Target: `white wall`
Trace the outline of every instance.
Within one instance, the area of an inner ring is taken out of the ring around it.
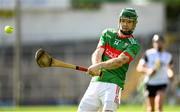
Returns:
[[[70,6],[70,1],[72,0],[19,0],[21,4],[23,7],[23,8],[27,9],[28,8],[37,8],[35,9],[44,8],[61,8],[59,9],[65,8],[69,8]],[[14,8],[15,4],[15,1],[17,0],[0,0],[0,9],[5,8],[5,9],[9,9]]]
[[[23,41],[29,43],[33,42],[46,41],[58,41],[58,40],[62,41],[66,40],[83,39],[98,39],[103,29],[110,27],[115,28],[117,28],[117,25],[119,13],[122,8],[127,7],[132,7],[136,9],[139,16],[138,21],[137,27],[135,31],[135,35],[146,35],[150,34],[154,32],[163,32],[165,27],[165,17],[164,6],[163,4],[159,4],[155,3],[157,4],[142,5],[122,4],[104,4],[100,10],[93,10],[89,11],[85,10],[84,11],[80,10],[60,10],[56,9],[44,10],[38,11],[40,10],[24,10],[22,16],[22,33]],[[7,21],[9,20],[4,20],[5,23],[9,23]]]

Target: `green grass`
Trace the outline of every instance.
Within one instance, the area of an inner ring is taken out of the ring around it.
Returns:
[[[24,106],[20,107],[0,107],[0,112],[76,112],[77,108],[77,106]],[[145,112],[145,108],[143,106],[139,105],[120,105],[119,110],[118,108],[118,112]],[[164,106],[164,112],[180,112],[180,106],[166,106],[168,105]]]

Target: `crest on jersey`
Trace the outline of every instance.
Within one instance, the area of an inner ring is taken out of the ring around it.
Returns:
[[[115,40],[114,44],[117,45],[121,42],[121,40],[115,39]]]

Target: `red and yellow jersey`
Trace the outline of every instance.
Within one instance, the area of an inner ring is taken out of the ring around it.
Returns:
[[[126,36],[122,37],[119,36],[117,32],[117,30],[113,29],[108,29],[104,30],[100,38],[97,48],[100,47],[104,48],[105,50],[102,57],[102,61],[105,61],[114,58],[118,57],[121,53],[123,53],[130,58],[129,62],[120,67],[116,69],[109,70],[103,69],[102,71],[102,75],[100,76],[94,76],[92,79],[92,81],[100,81],[105,82],[114,83],[118,85],[122,88],[124,88],[124,84],[126,76],[126,73],[128,69],[130,63],[135,57],[140,49],[140,46],[136,39],[131,35]]]

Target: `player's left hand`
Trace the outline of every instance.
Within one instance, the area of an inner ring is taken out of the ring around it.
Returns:
[[[100,76],[101,74],[101,66],[98,64],[93,64],[95,65],[91,65],[88,69],[87,73],[91,75],[92,76]]]

